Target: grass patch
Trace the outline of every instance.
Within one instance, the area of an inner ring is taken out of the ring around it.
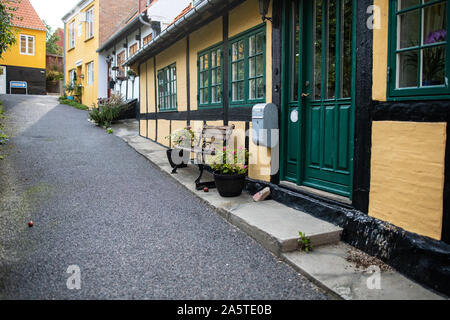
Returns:
[[[86,111],[90,109],[85,105],[79,103],[73,100],[66,99],[65,97],[60,97],[59,100],[60,103],[63,104],[71,106],[77,109]]]

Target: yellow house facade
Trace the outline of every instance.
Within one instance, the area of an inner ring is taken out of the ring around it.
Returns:
[[[46,56],[46,28],[29,1],[30,0],[24,0],[14,5],[18,8],[14,12],[13,25],[15,26],[16,38],[16,43],[4,52],[0,61],[0,89],[1,93],[25,93],[25,90],[13,88],[10,92],[10,85],[11,81],[26,82],[28,87],[28,94],[45,94],[46,86],[45,80]]]
[[[96,51],[99,45],[99,1],[95,0],[91,1],[83,1],[67,15],[63,18],[65,37],[64,43],[65,47],[65,83],[72,82],[80,87],[80,102],[90,107],[97,103],[98,91],[98,76],[99,72],[98,55]]]

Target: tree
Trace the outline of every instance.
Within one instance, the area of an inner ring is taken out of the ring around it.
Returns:
[[[11,46],[16,42],[16,30],[13,24],[14,12],[17,11],[17,6],[13,5],[20,2],[20,0],[0,0],[0,59],[3,53]]]
[[[53,31],[52,27],[45,22],[45,19],[44,22],[43,20],[44,24],[45,25],[47,30],[46,41],[46,49],[47,53],[51,54],[62,55],[62,48],[57,44],[61,39],[61,38],[57,33],[57,31]]]

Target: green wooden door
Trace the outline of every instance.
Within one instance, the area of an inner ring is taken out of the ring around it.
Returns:
[[[326,191],[351,198],[353,150],[354,88],[353,48],[354,42],[353,19],[354,5],[353,0],[333,0],[296,1],[286,0],[285,4],[284,49],[284,64],[283,121],[282,176],[284,180]]]

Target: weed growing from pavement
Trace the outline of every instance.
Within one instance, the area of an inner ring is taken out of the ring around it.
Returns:
[[[299,250],[304,251],[307,253],[311,252],[313,250],[313,246],[310,238],[306,236],[306,234],[299,232],[300,239],[299,237],[298,242],[300,246],[299,245]]]

